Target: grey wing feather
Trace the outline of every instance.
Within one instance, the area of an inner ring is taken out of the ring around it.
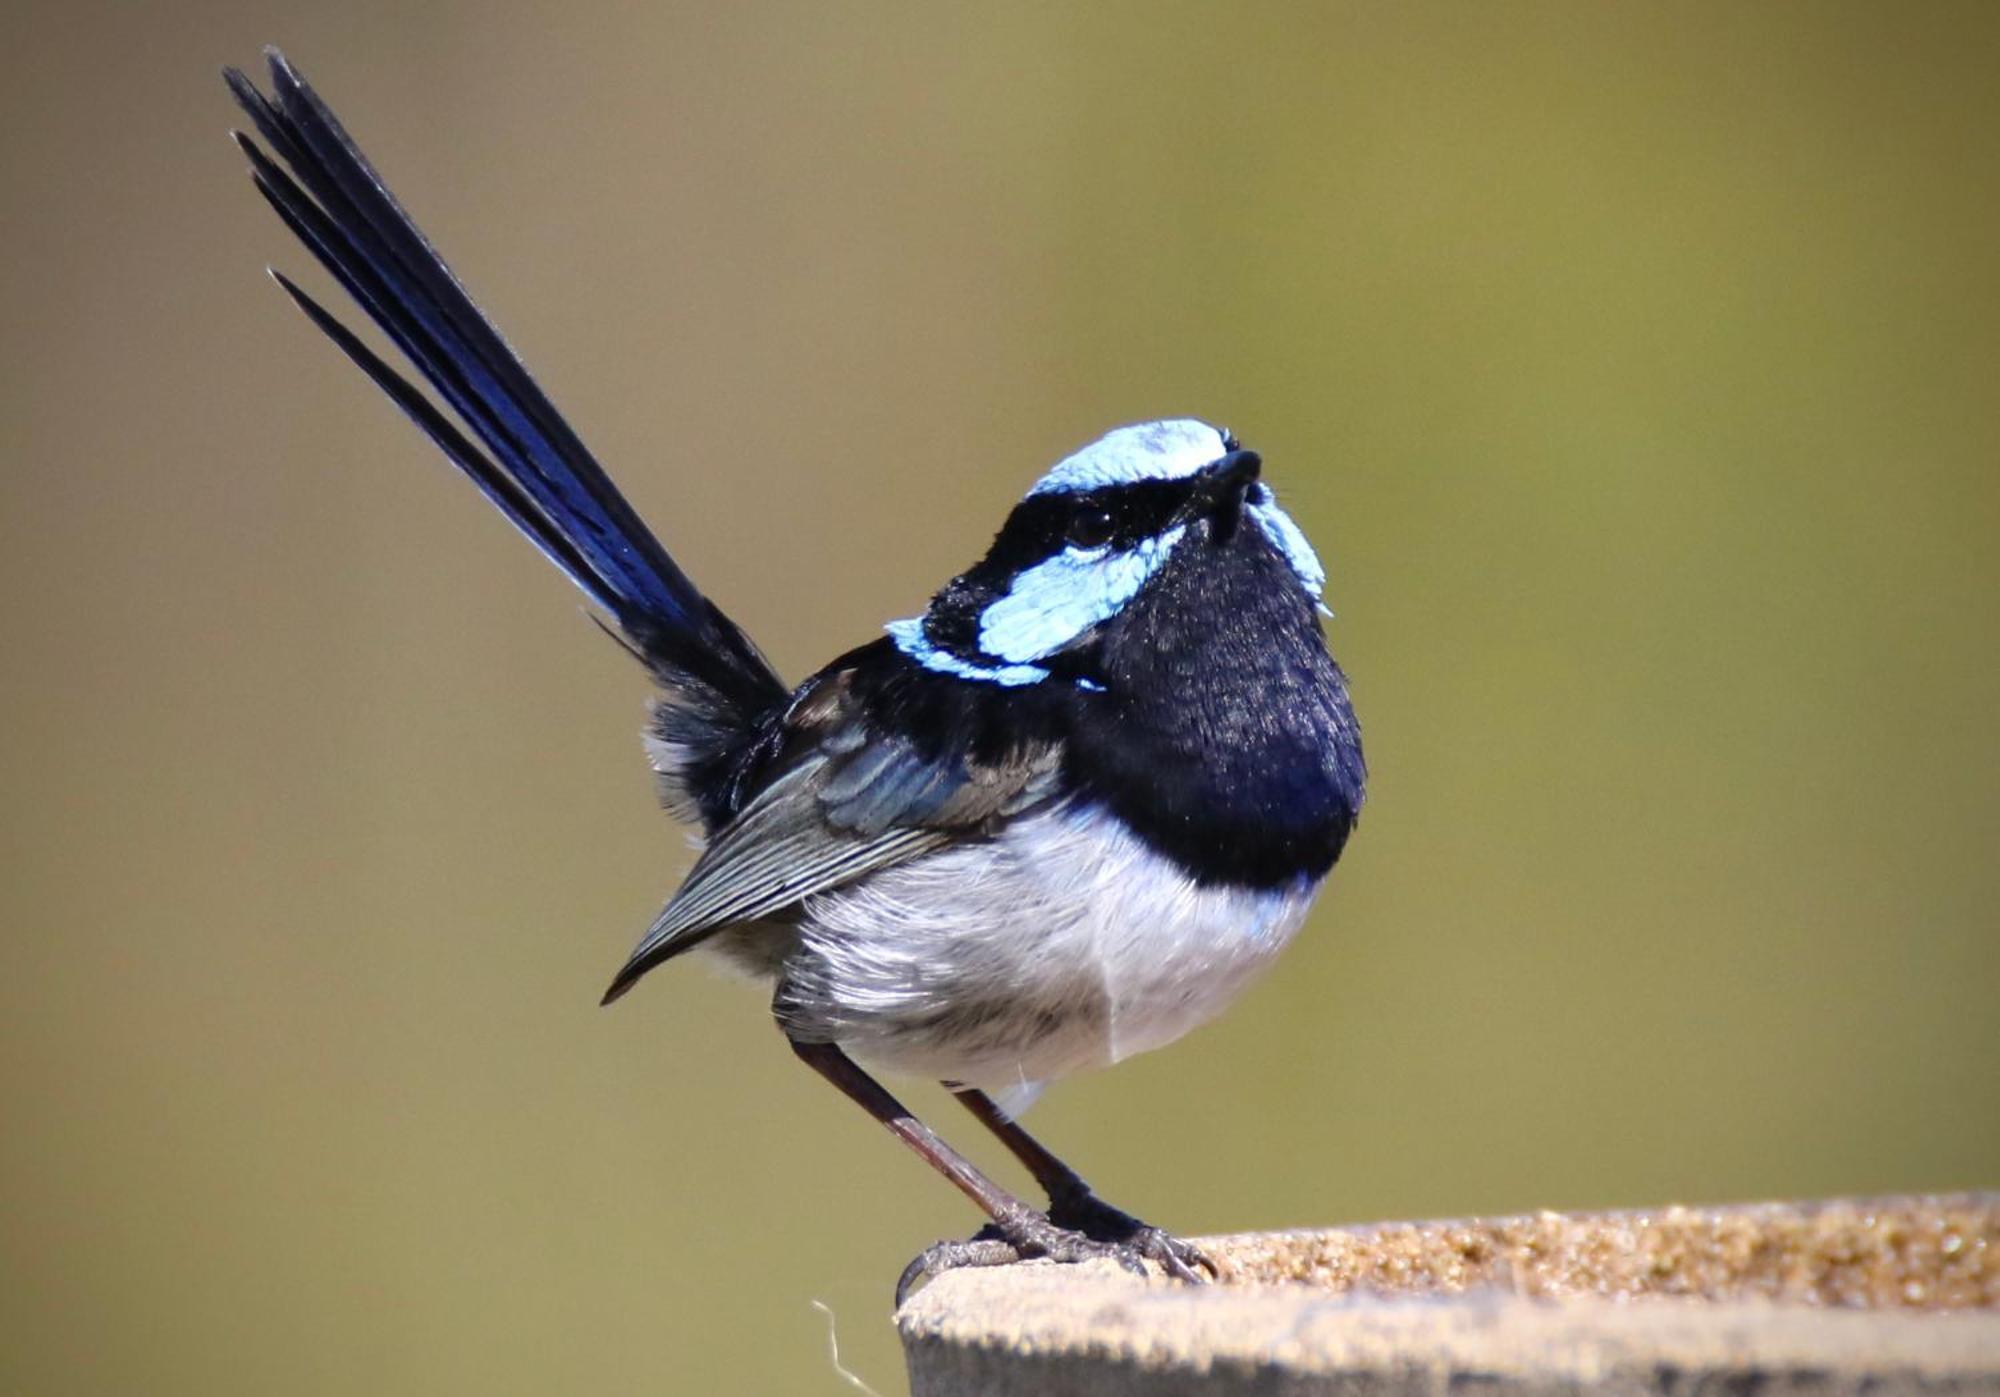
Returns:
[[[929,760],[900,736],[862,734],[859,720],[849,720],[824,733],[814,749],[760,793],[714,836],[684,883],[646,933],[604,997],[607,1004],[656,965],[728,925],[756,921],[793,909],[806,898],[956,842],[1045,798],[1054,782],[1061,749],[1050,745],[1023,752],[1014,760],[996,765],[970,764],[953,755]]]

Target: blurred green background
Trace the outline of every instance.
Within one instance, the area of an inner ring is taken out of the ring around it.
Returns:
[[[1,609],[0,1390],[57,1393],[841,1391],[814,1299],[832,1307],[845,1361],[884,1392],[902,1386],[887,1299],[905,1258],[976,1221],[956,1196],[790,1058],[755,993],[679,965],[609,1013],[595,997],[689,858],[639,759],[642,676],[578,616],[577,600],[261,278],[267,260],[326,286],[249,188],[215,69],[279,40],[333,101],[671,547],[793,677],[922,605],[1048,462],[1119,421],[1198,413],[1253,442],[1324,557],[1374,770],[1373,802],[1328,895],[1280,971],[1194,1041],[1054,1091],[1030,1122],[1119,1203],[1182,1230],[2000,1184],[2000,407],[2000,12],[1985,4],[937,7],[19,3],[3,61]],[[991,1161],[934,1087],[915,1103]]]

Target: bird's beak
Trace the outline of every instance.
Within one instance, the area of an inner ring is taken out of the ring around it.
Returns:
[[[1229,453],[1203,469],[1196,478],[1197,486],[1184,512],[1186,520],[1206,516],[1214,521],[1214,540],[1225,543],[1233,534],[1240,518],[1245,492],[1260,477],[1261,457],[1253,450],[1238,450]]]

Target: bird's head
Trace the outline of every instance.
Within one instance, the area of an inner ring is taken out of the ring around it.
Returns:
[[[1267,570],[1284,596],[1269,599],[1276,605],[1310,608],[1318,603],[1324,575],[1313,549],[1261,479],[1261,458],[1223,430],[1189,418],[1137,424],[1116,429],[1055,465],[1014,508],[984,558],[937,593],[924,615],[892,623],[887,630],[902,653],[931,670],[1004,686],[1032,685],[1060,674],[1085,689],[1094,688],[1092,657],[1109,630],[1138,605],[1167,602],[1192,608],[1203,604],[1203,575],[1252,554],[1284,564]],[[1178,579],[1171,600],[1165,594],[1169,579]]]

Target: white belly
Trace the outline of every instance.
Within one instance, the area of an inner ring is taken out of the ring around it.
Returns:
[[[807,902],[797,948],[787,957],[779,997],[780,1020],[798,1036],[838,1043],[863,1060],[896,1070],[1022,1095],[1019,1089],[1165,1045],[1220,1012],[1270,963],[1299,927],[1318,884],[1266,891],[1198,887],[1106,813],[1061,808],[1022,818],[991,842],[947,849]]]

